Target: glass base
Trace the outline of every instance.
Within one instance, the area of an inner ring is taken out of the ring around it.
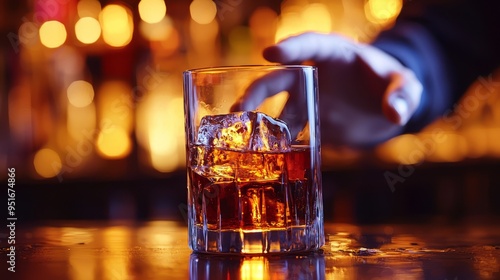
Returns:
[[[239,229],[231,230],[212,230],[206,229],[201,225],[193,225],[190,229],[190,236],[189,245],[194,252],[208,253],[239,254],[249,254],[253,255],[260,254],[270,254],[297,253],[313,251],[318,249],[324,245],[324,238],[323,229],[319,225],[301,226],[295,226],[287,228],[248,230]]]

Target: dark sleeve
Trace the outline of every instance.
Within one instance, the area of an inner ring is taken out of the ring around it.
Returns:
[[[413,70],[424,86],[424,90],[420,106],[406,127],[408,132],[418,131],[430,122],[443,115],[446,110],[452,109],[453,104],[457,102],[474,80],[480,76],[489,75],[499,64],[500,36],[500,23],[498,14],[500,10],[500,1],[475,0],[477,1],[457,0],[453,1],[433,1],[434,4],[423,3],[424,1],[406,1],[402,11],[393,28],[381,33],[372,44],[395,57],[407,67]]]

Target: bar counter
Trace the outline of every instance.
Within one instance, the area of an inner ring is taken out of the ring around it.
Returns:
[[[209,279],[443,279],[500,279],[500,225],[492,223],[485,225],[462,224],[458,225],[411,224],[363,226],[331,223],[325,223],[326,244],[319,252],[301,255],[265,256],[247,257],[195,254],[187,247],[187,228],[184,223],[177,221],[106,222],[102,221],[64,221],[35,222],[15,228],[15,273],[7,270],[13,263],[8,262],[12,253],[4,235],[2,239],[2,279]]]

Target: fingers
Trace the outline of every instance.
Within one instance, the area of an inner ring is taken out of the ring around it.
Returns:
[[[401,72],[391,75],[391,81],[382,102],[383,112],[388,119],[395,124],[404,125],[408,122],[419,106],[423,87],[422,85],[411,71],[407,69],[403,69]]]
[[[286,103],[279,117],[283,121],[286,123],[289,129],[292,139],[296,139],[299,134],[304,128],[307,122],[307,114],[304,114],[304,109],[305,111],[307,106],[307,102],[305,99],[305,95],[296,87],[297,92],[290,91],[289,98]]]
[[[341,60],[345,61],[354,59],[355,50],[357,47],[356,43],[345,37],[335,34],[325,34],[308,32],[302,34],[290,37],[276,44],[265,49],[263,53],[264,58],[272,62],[276,62],[284,64],[288,64],[299,63],[310,60],[317,62],[326,61]]]
[[[294,72],[283,70],[276,70],[257,79],[246,89],[244,94],[231,106],[231,111],[249,111],[254,110],[267,98],[284,91],[289,91],[293,89],[296,79]]]
[[[304,127],[307,122],[307,116],[303,113],[304,107],[307,103],[304,92],[306,86],[298,73],[294,71],[290,71],[286,69],[280,69],[267,74],[253,81],[240,98],[231,108],[231,111],[251,111],[257,109],[265,99],[284,91],[289,92],[289,97],[282,111],[278,117],[286,123],[291,133],[292,139],[295,139]]]

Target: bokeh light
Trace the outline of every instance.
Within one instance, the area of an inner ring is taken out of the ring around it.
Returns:
[[[147,161],[154,169],[160,172],[172,172],[177,170],[185,165],[185,145],[184,136],[183,99],[180,94],[182,91],[182,83],[172,78],[168,78],[157,88],[148,92],[148,93],[138,106],[137,111],[137,125],[136,134],[139,145],[145,149],[148,153]]]
[[[219,59],[221,54],[220,55],[219,26],[218,21],[213,21],[207,24],[200,24],[191,19],[189,26],[189,31],[192,51],[187,55],[188,61],[192,67],[204,67],[220,63]]]
[[[184,143],[182,135],[183,123],[183,100],[180,96],[172,100],[166,100],[167,102],[160,103],[155,106],[155,111],[151,114],[149,135],[149,143],[151,151],[151,162],[153,167],[160,172],[172,172],[179,168],[184,161],[183,151],[179,153],[179,148],[184,146]],[[166,104],[165,109],[160,109],[161,105],[160,104]]]
[[[99,14],[101,11],[101,4],[99,1],[95,0],[79,0],[77,6],[77,11],[78,15],[80,18],[87,17],[98,18]]]
[[[408,165],[415,164],[419,163],[423,161],[427,155],[427,151],[423,149],[420,140],[416,135],[410,134],[403,134],[392,139],[388,141],[377,147],[376,151],[379,157],[387,162]]]
[[[96,98],[96,103],[98,107],[99,125],[99,129],[105,129],[112,126],[117,126],[123,129],[129,133],[132,131],[133,123],[133,116],[132,89],[128,83],[117,80],[110,80],[104,82],[97,91]]]
[[[319,3],[315,3],[302,6],[292,4],[288,4],[288,2],[284,2],[282,8],[282,12],[278,20],[275,38],[276,43],[277,42],[287,37],[308,31],[320,32],[324,33],[332,31],[332,22],[330,13],[326,5]]]
[[[304,27],[301,23],[301,19],[300,12],[302,8],[298,6],[283,6],[281,14],[278,19],[276,33],[275,37],[275,41],[278,42],[285,38],[305,31]]]
[[[179,32],[174,28],[172,28],[171,32],[168,34],[169,36],[163,40],[158,41],[154,40],[151,41],[151,47],[152,51],[156,53],[160,56],[167,57],[176,54],[181,44]]]
[[[49,178],[57,176],[61,170],[62,166],[62,162],[57,152],[52,149],[48,148],[42,148],[36,152],[33,160],[33,164],[37,174],[44,178]]]
[[[102,33],[104,41],[109,45],[115,47],[121,47],[125,46],[130,43],[132,39],[134,26],[131,11],[127,8],[121,5],[115,4],[110,4],[105,7],[101,12],[100,16],[100,20],[102,28]]]
[[[217,13],[217,8],[215,3],[211,0],[194,0],[190,5],[190,10],[191,18],[196,22],[200,24],[207,24],[213,21]]]
[[[84,150],[89,152],[93,148],[88,148],[86,144],[93,146],[94,139],[93,135],[96,130],[96,108],[95,104],[91,103],[90,105],[83,107],[76,107],[71,104],[68,104],[67,109],[67,132],[70,137],[74,140],[79,141],[83,146],[84,142],[87,149]]]
[[[144,22],[151,23],[156,23],[161,21],[164,17],[167,9],[164,0],[141,0],[138,5],[138,9],[140,17]]]
[[[183,167],[183,122],[171,117],[183,118],[179,97],[183,88],[169,88],[166,94],[142,85],[139,102],[134,87],[145,79],[153,84],[160,79],[143,77],[139,72],[149,72],[143,66],[149,63],[171,74],[184,69],[210,66],[223,63],[229,65],[270,63],[262,57],[262,50],[276,41],[305,31],[338,32],[361,42],[370,42],[380,31],[388,29],[401,12],[404,0],[325,1],[287,0],[271,4],[265,1],[252,3],[233,0],[189,0],[182,5],[175,1],[157,0],[118,1],[76,0],[53,16],[41,16],[37,9],[48,6],[30,2],[35,9],[27,12],[18,23],[17,34],[9,34],[10,44],[19,55],[13,68],[8,68],[15,79],[6,96],[8,138],[22,149],[29,150],[24,159],[38,168],[44,168],[35,159],[57,158],[58,152],[64,161],[64,146],[84,138],[82,131],[92,131],[92,145],[96,145],[99,137],[101,151],[96,148],[92,151],[106,158],[120,158],[129,153],[136,141],[131,135],[137,134],[139,148],[145,150],[144,159],[158,172],[169,172]],[[445,143],[435,143],[431,152],[422,149],[431,131],[402,135],[380,145],[368,157],[376,157],[375,164],[427,164],[449,162],[500,159],[500,109],[500,94],[490,94],[486,103],[488,108],[475,107],[466,117],[460,116],[462,124],[459,128],[446,126],[442,121],[435,126],[447,131]],[[363,151],[323,149],[325,165],[334,168],[357,168],[367,154]],[[273,101],[284,104],[288,94],[282,93],[267,100],[258,108],[277,118],[283,108]],[[57,175],[57,160],[51,160],[56,164],[36,173],[44,178]],[[483,84],[483,79],[476,91],[483,95],[499,91],[494,86]],[[105,136],[109,124],[117,130]],[[82,80],[89,77],[96,81],[94,85]],[[116,79],[122,82],[109,84],[107,79]],[[131,38],[138,27],[139,38]],[[128,58],[122,65],[120,60],[122,54]],[[0,154],[0,165],[7,161]],[[132,46],[123,49],[112,49],[127,46],[132,41]],[[468,107],[475,106],[469,98]],[[180,76],[175,83],[183,83]],[[144,116],[139,116],[139,106]]]
[[[41,43],[48,48],[56,48],[61,46],[66,41],[67,35],[66,28],[61,22],[53,20],[55,21],[49,21],[45,22],[40,26],[39,33]]]
[[[214,49],[214,44],[216,40],[219,33],[219,25],[217,21],[210,22],[209,24],[200,24],[194,21],[191,21],[189,27],[193,47],[198,51],[203,52],[207,49]]]
[[[87,106],[92,103],[94,96],[94,92],[93,88],[91,84],[87,82],[82,80],[78,80],[71,83],[67,90],[67,96],[69,101],[73,106],[78,107],[83,107]]]
[[[234,26],[230,31],[228,35],[228,40],[230,48],[234,51],[241,53],[247,53],[250,51],[252,43],[249,28],[244,26]]]
[[[500,139],[500,128],[496,127],[489,127],[487,128],[486,129],[486,133],[488,141],[488,151],[492,156],[500,158],[500,141],[497,140]]]
[[[402,8],[402,0],[369,0],[365,5],[365,13],[368,20],[375,23],[382,23],[396,18],[399,14]]]
[[[85,44],[91,44],[97,41],[101,34],[101,27],[99,22],[95,18],[89,17],[84,17],[79,19],[75,25],[75,35],[79,41]]]
[[[131,149],[131,141],[130,137],[124,129],[117,126],[113,126],[100,131],[97,140],[97,149],[99,153],[103,158],[114,159],[118,159],[126,157],[130,153]]]
[[[330,14],[326,5],[321,3],[314,3],[306,6],[301,13],[302,21],[306,30],[326,33],[332,31],[332,22]]]
[[[472,158],[478,158],[482,157],[486,155],[488,151],[488,140],[487,133],[486,129],[478,125],[472,125],[472,126],[465,128],[462,133],[467,141],[468,151],[467,157]]]
[[[170,17],[166,16],[160,21],[156,23],[140,22],[139,26],[139,30],[142,36],[147,39],[151,41],[160,41],[167,40],[171,35],[174,29],[172,21]]]
[[[443,139],[443,141],[435,142],[435,147],[433,147],[433,152],[429,153],[426,159],[431,162],[457,162],[463,160],[466,156],[468,152],[467,142],[464,136],[455,132],[445,132]]]
[[[129,84],[125,82],[116,80],[111,80],[103,83],[99,89],[97,94],[99,123],[99,133],[97,141],[97,148],[98,152],[103,158],[118,159],[125,157],[130,153],[132,146],[130,135],[133,125],[133,120],[132,101],[131,94],[132,90]]]
[[[252,14],[249,21],[249,26],[253,35],[257,37],[270,37],[274,36],[276,26],[277,18],[278,17],[275,11],[267,7],[258,7]]]
[[[25,46],[29,46],[34,45],[34,44],[39,37],[39,30],[38,26],[34,23],[30,21],[25,21],[27,22],[22,23],[19,28],[18,31],[18,36],[19,42],[25,45]]]

